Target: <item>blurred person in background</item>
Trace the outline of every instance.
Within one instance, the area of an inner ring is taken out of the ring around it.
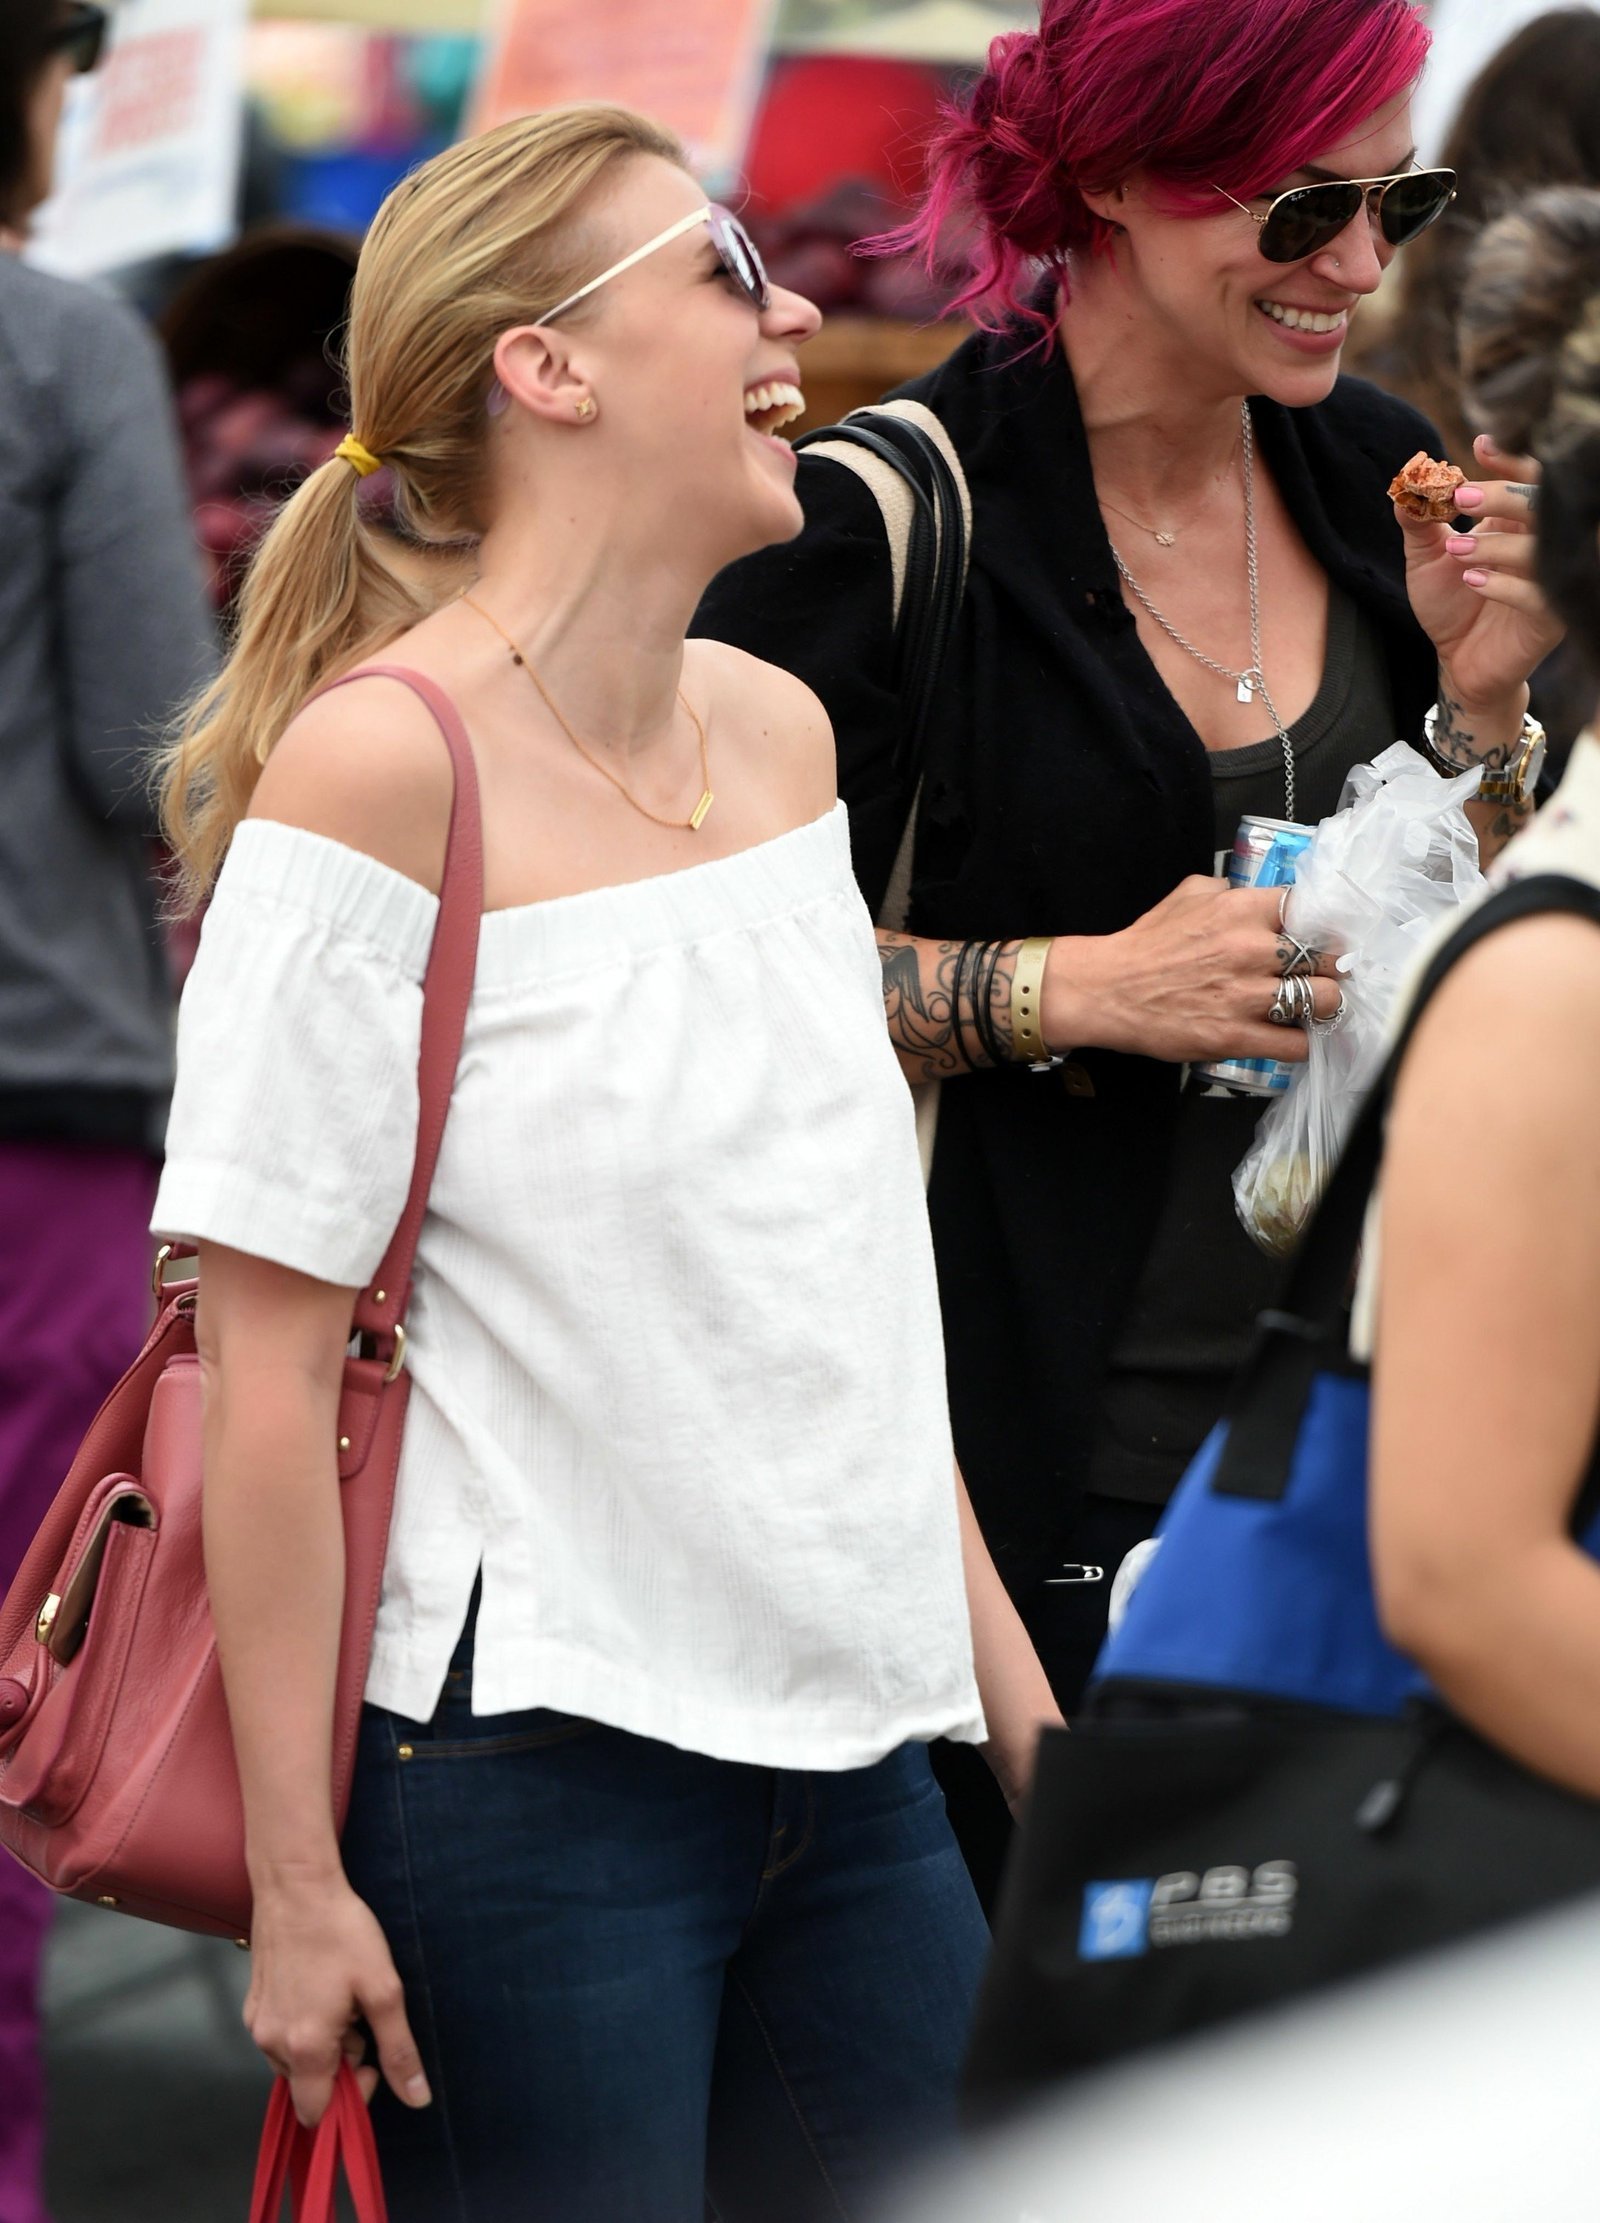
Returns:
[[[1600,1478],[1600,923],[1565,914],[1510,924],[1468,954],[1450,975],[1417,1029],[1388,1122],[1378,1257],[1365,1270],[1376,1289],[1371,1536],[1375,1580],[1386,1629],[1464,1718],[1520,1761],[1571,1789],[1600,1798],[1600,1567],[1574,1543],[1570,1526],[1581,1490]],[[1600,191],[1551,188],[1487,230],[1469,262],[1461,318],[1467,403],[1503,447],[1538,457],[1539,581],[1595,676],[1600,676]],[[1600,739],[1580,736],[1559,790],[1494,870],[1496,881],[1557,872],[1600,888]]]
[[[1590,7],[1553,8],[1526,26],[1495,55],[1467,90],[1439,160],[1459,174],[1456,198],[1442,217],[1402,260],[1368,327],[1354,329],[1347,367],[1408,400],[1437,426],[1447,457],[1465,457],[1480,426],[1469,422],[1457,342],[1457,324],[1467,263],[1485,225],[1543,185],[1600,185],[1600,12]]]
[[[879,933],[890,1029],[911,1078],[944,1080],[930,1190],[958,1452],[981,1524],[1065,1707],[1072,1708],[1103,1637],[1111,1577],[1144,1538],[1210,1427],[1281,1273],[1237,1223],[1230,1176],[1251,1143],[1263,1098],[1226,1095],[1192,1070],[1211,1060],[1306,1055],[1285,1004],[1315,961],[1314,1016],[1337,1008],[1331,963],[1284,940],[1276,890],[1229,890],[1215,873],[1244,814],[1313,823],[1335,810],[1350,767],[1428,731],[1450,770],[1521,762],[1528,675],[1558,631],[1520,592],[1532,556],[1526,505],[1501,487],[1492,451],[1462,506],[1498,528],[1478,544],[1440,524],[1398,523],[1387,482],[1435,433],[1414,409],[1338,372],[1349,323],[1395,256],[1449,205],[1450,174],[1417,171],[1408,108],[1428,37],[1409,0],[1045,0],[1039,32],[1008,35],[932,150],[932,192],[913,234],[934,254],[952,216],[968,222],[974,275],[960,298],[990,325],[907,392],[934,410],[960,455],[973,501],[972,566],[925,761],[907,935]],[[857,872],[876,907],[913,801],[897,763],[889,550],[875,500],[850,471],[801,458],[805,533],[719,578],[696,624],[786,666],[813,686],[832,714]],[[974,1874],[991,1882],[1007,1825],[988,1785],[951,1752],[940,1760]],[[1065,1068],[1030,1072],[1012,1031],[1012,989],[1024,937],[1049,937],[1039,1006],[1045,1047]],[[1474,807],[1487,854],[1529,805],[1511,778],[1500,802]]]
[[[909,1103],[884,1030],[872,929],[853,878],[826,716],[789,675],[683,632],[718,567],[801,527],[792,453],[770,430],[802,407],[795,354],[819,321],[807,300],[770,285],[738,220],[707,203],[675,142],[642,117],[601,105],[550,110],[471,139],[413,172],[387,199],[361,251],[346,348],[353,431],[280,513],[247,574],[234,653],[173,748],[166,817],[192,893],[216,887],[182,1005],[178,1075],[157,1223],[199,1242],[207,1569],[244,1804],[253,1897],[250,2032],[313,2121],[370,2019],[374,2121],[396,2222],[702,2223],[710,2175],[719,2214],[770,2223],[859,2214],[876,2171],[946,2136],[986,1933],[927,1761],[932,1736],[980,1741],[1010,1797],[1024,1795],[1040,1724],[1060,1718],[953,1473],[935,1280]],[[422,976],[438,906],[453,783],[437,723],[403,676],[448,694],[470,731],[483,800],[485,912],[453,1103],[422,1228],[404,1358],[412,1389],[346,1828],[329,1811],[329,1742],[342,1587],[336,1403],[355,1301],[390,1243],[415,1159]],[[386,461],[413,530],[479,555],[471,591],[432,602],[360,511],[358,485]]]
[[[172,1072],[172,1011],[150,868],[155,817],[147,789],[151,735],[204,674],[210,630],[181,487],[168,395],[155,343],[130,312],[99,294],[28,268],[18,259],[31,211],[49,194],[56,128],[69,75],[95,62],[106,23],[101,9],[52,0],[8,0],[0,13],[0,806],[0,1484],[0,1592],[9,1583],[102,1395],[138,1349],[147,1319],[150,1247],[146,1230]],[[44,1890],[0,1858],[0,2223],[42,2223],[42,2097],[37,2055],[37,1974],[49,1903]]]
[[[1348,367],[1410,402],[1439,428],[1442,456],[1462,461],[1470,455],[1474,433],[1482,430],[1464,394],[1456,327],[1466,266],[1484,225],[1541,186],[1563,184],[1600,187],[1600,13],[1591,5],[1550,10],[1522,28],[1482,70],[1466,93],[1439,160],[1459,173],[1457,196],[1442,220],[1416,242],[1377,304],[1370,327],[1355,326]],[[1577,644],[1563,644],[1533,676],[1531,707],[1550,735],[1550,769],[1558,767],[1595,705],[1591,668]]]

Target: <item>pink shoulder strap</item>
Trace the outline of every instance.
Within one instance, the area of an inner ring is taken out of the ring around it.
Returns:
[[[411,689],[434,715],[453,763],[454,788],[435,931],[425,975],[419,1063],[420,1118],[410,1191],[394,1234],[370,1286],[359,1294],[352,1314],[356,1330],[382,1339],[376,1355],[387,1357],[408,1303],[415,1253],[453,1090],[473,984],[484,889],[481,808],[472,746],[459,711],[443,688],[425,674],[395,664],[365,664],[332,683],[323,693],[365,677],[387,677]]]

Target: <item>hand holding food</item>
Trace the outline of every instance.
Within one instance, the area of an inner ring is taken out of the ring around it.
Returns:
[[[1417,456],[1398,474],[1391,489],[1405,538],[1407,587],[1413,610],[1439,655],[1441,692],[1450,694],[1484,747],[1510,746],[1520,727],[1527,678],[1562,635],[1535,581],[1535,506],[1539,467],[1531,459],[1503,455],[1485,435],[1474,443],[1475,462],[1482,476],[1469,481],[1457,474],[1448,494],[1454,514],[1450,523],[1416,515],[1401,494],[1431,499],[1444,493],[1443,479],[1433,477],[1407,487],[1401,482],[1422,477]],[[1453,473],[1454,467],[1423,456],[1419,460],[1429,474]]]
[[[1447,523],[1453,515],[1455,490],[1465,483],[1465,474],[1453,465],[1430,458],[1425,451],[1419,450],[1394,477],[1388,489],[1389,496],[1407,516],[1421,522]]]

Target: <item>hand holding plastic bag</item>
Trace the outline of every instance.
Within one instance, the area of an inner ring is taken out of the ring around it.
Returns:
[[[1310,1028],[1308,1061],[1297,1069],[1287,1091],[1266,1113],[1233,1180],[1240,1221],[1265,1250],[1284,1256],[1294,1248],[1319,1200],[1358,1110],[1382,1067],[1390,1013],[1402,982],[1442,914],[1458,909],[1483,886],[1475,835],[1464,813],[1482,777],[1476,770],[1453,780],[1443,778],[1415,751],[1399,741],[1370,764],[1357,765],[1349,775],[1338,812],[1321,822],[1288,893],[1283,919],[1288,933],[1308,949],[1337,951],[1344,1001],[1339,1018]]]

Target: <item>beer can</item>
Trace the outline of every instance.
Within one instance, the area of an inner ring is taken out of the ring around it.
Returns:
[[[1299,860],[1314,839],[1314,827],[1248,814],[1239,824],[1225,876],[1230,887],[1284,887],[1295,881]],[[1240,1094],[1267,1096],[1287,1090],[1295,1068],[1281,1061],[1257,1058],[1225,1060],[1193,1068],[1199,1077]]]

